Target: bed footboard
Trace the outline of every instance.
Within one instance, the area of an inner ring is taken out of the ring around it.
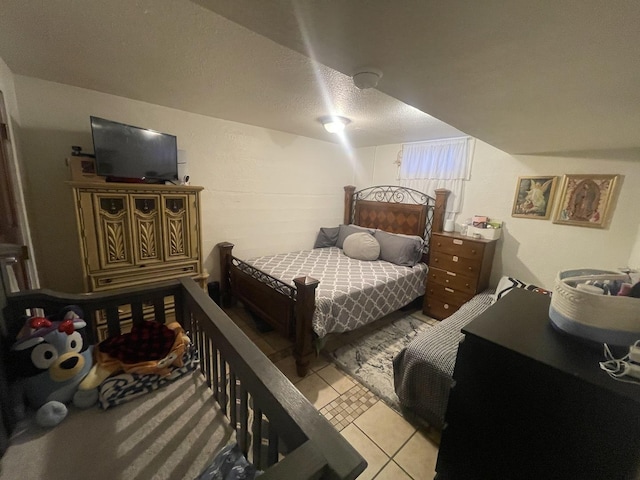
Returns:
[[[219,244],[221,280],[221,297],[224,306],[228,306],[237,300],[288,338],[292,338],[294,342],[294,353],[298,375],[305,377],[308,372],[310,362],[316,353],[313,344],[313,334],[312,321],[315,308],[315,290],[320,282],[310,277],[295,278],[293,287],[255,268],[232,255],[233,244],[226,242]]]
[[[134,323],[149,317],[143,313],[143,306],[153,305],[156,320],[162,322],[173,320],[169,315],[174,314],[191,337],[200,357],[200,370],[222,412],[236,432],[236,440],[246,457],[265,473],[259,478],[270,479],[354,479],[366,468],[366,462],[331,425],[204,292],[192,279],[181,279],[149,286],[116,290],[106,293],[67,295],[49,291],[30,291],[9,295],[3,312],[8,332],[15,334],[22,324],[21,316],[26,309],[42,308],[45,314],[59,311],[62,305],[76,304],[84,310],[87,323],[91,324],[100,310],[106,310],[109,321],[109,332],[120,332],[121,326],[120,312],[123,305],[128,305]],[[168,296],[173,297],[176,306],[173,313],[166,312],[164,299]]]

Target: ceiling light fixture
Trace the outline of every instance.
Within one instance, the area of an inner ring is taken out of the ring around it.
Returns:
[[[344,117],[338,116],[328,116],[320,118],[320,121],[323,125],[326,131],[330,133],[341,133],[345,129],[346,125],[350,123],[350,120]]]
[[[381,70],[373,67],[365,67],[360,69],[353,74],[352,78],[354,83],[357,88],[362,89],[366,89],[373,88],[377,87],[379,81],[383,74]]]

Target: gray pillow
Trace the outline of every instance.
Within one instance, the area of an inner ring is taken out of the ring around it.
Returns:
[[[381,230],[376,230],[374,235],[380,246],[380,259],[402,266],[407,266],[412,267],[421,260],[424,241],[421,237],[406,235],[389,233]]]
[[[369,233],[373,235],[375,230],[351,224],[347,225],[339,224],[339,229],[337,241],[335,246],[340,247],[338,248],[343,248],[343,244],[346,237],[354,233],[359,233],[364,232]]]
[[[377,260],[380,253],[380,246],[377,240],[370,233],[364,232],[350,234],[344,241],[343,248],[344,254],[351,258],[358,259],[356,260],[370,261]]]
[[[315,243],[313,248],[320,248],[336,246],[338,238],[339,227],[322,227],[318,233]]]

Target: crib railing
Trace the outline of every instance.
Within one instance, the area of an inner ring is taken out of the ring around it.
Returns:
[[[192,279],[181,279],[137,288],[118,289],[111,292],[69,295],[41,289],[8,295],[6,307],[3,311],[9,338],[13,338],[22,325],[21,317],[29,309],[41,308],[46,313],[57,313],[64,305],[75,304],[82,308],[87,322],[93,326],[94,341],[97,336],[96,319],[101,315],[105,316],[109,335],[119,334],[125,326],[149,319],[150,308],[156,320],[164,323],[176,318],[190,335],[200,358],[200,370],[222,411],[236,432],[236,439],[247,458],[265,473],[260,477],[265,480],[291,478],[302,479],[354,479],[366,468],[366,462],[330,424],[206,294]],[[167,304],[173,305],[167,314]]]

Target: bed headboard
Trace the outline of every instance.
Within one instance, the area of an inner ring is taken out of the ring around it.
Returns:
[[[344,223],[379,229],[389,232],[420,236],[428,241],[432,231],[441,232],[444,220],[444,209],[449,191],[445,189],[436,190],[436,198],[431,197],[420,191],[406,187],[391,185],[381,185],[355,191],[355,186],[345,186],[345,210]]]

